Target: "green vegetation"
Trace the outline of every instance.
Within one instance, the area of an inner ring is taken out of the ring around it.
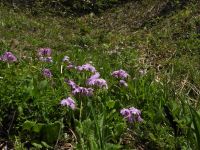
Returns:
[[[130,0],[1,0],[3,1],[2,3],[15,8],[21,8],[30,10],[34,13],[37,14],[45,11],[43,10],[46,9],[45,13],[46,12],[49,12],[59,14],[65,14],[67,13],[69,15],[71,13],[78,15],[83,14],[90,12],[95,12],[97,13],[109,8],[128,2]]]
[[[65,149],[69,148],[80,149],[100,149],[104,150],[113,149],[200,149],[200,136],[199,108],[200,92],[200,13],[198,1],[189,1],[185,3],[181,1],[150,1],[146,0],[129,2],[110,8],[115,1],[96,1],[96,4],[106,5],[108,9],[97,15],[91,12],[78,17],[66,16],[62,17],[47,13],[39,7],[37,16],[31,9],[22,12],[15,9],[11,9],[6,6],[0,6],[0,57],[8,50],[17,57],[17,61],[12,63],[0,60],[0,148],[7,147],[21,150],[26,148],[37,149]],[[107,81],[108,89],[95,87],[93,96],[73,95],[71,87],[65,81],[72,80],[77,84],[83,87],[89,87],[86,82],[93,73],[89,72],[82,72],[75,69],[67,69],[68,63],[61,61],[67,55],[73,65],[80,66],[90,62],[102,76],[99,76]],[[120,113],[121,109],[133,107],[141,110],[142,122],[129,122]],[[48,47],[52,49],[52,56],[53,62],[44,62],[39,59],[38,49]],[[120,69],[126,70],[130,76],[126,79],[127,87],[119,83],[119,79],[114,78],[110,73]],[[75,101],[76,108],[72,110],[69,106],[61,106],[61,100],[70,97]],[[52,77],[44,77],[43,68],[48,68],[52,73]],[[110,5],[104,2],[111,2]]]

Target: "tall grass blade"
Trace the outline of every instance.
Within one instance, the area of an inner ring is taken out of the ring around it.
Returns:
[[[192,116],[192,121],[194,126],[194,130],[196,138],[196,143],[197,141],[196,145],[199,150],[200,150],[200,115],[193,109],[195,108],[190,107],[190,111]]]

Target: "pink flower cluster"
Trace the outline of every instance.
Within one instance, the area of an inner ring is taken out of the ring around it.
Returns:
[[[95,67],[88,63],[86,64],[85,64],[81,66],[77,66],[76,69],[79,71],[89,71],[93,73],[97,71],[96,70]]]
[[[39,60],[45,62],[53,62],[53,60],[51,56],[52,50],[49,48],[40,48],[38,51]]]
[[[67,68],[75,68],[79,71],[89,71],[93,73],[96,73],[94,74],[86,81],[86,84],[90,86],[94,86],[102,88],[108,89],[108,87],[107,82],[103,79],[99,78],[100,76],[101,75],[97,72],[96,72],[96,68],[90,64],[86,63],[88,64],[83,64],[85,65],[75,67],[75,66],[70,64],[70,65],[67,66]],[[72,90],[72,94],[74,95],[78,95],[78,94],[86,96],[92,96],[94,91],[94,90],[95,89],[91,88],[82,87],[78,85],[72,80],[65,80],[69,86],[70,86]],[[69,64],[69,62],[72,63],[69,61],[69,57],[64,57],[63,61],[64,60],[67,61]]]
[[[112,74],[112,76],[113,76],[117,78],[124,79],[128,78],[129,74],[125,71],[121,69],[116,71],[115,70]]]
[[[97,71],[95,74],[90,77],[87,81],[87,84],[91,86],[96,86],[102,88],[108,89],[108,86],[106,80],[105,80],[101,78],[100,77],[99,79],[100,75]]]
[[[72,80],[68,80],[67,83],[71,88],[72,90],[72,94],[75,95],[80,94],[81,95],[88,96],[92,96],[93,95],[93,91],[95,91],[91,88],[87,88],[79,86],[73,81]]]
[[[141,117],[141,111],[133,107],[129,108],[123,108],[120,112],[123,117],[129,122],[131,123],[134,122],[142,122],[143,120]]]
[[[66,55],[63,59],[63,61],[68,61],[66,62],[70,63],[67,67],[69,69],[74,68],[78,70],[79,71],[88,71],[94,73],[86,82],[87,85],[92,86],[96,86],[96,87],[108,89],[108,87],[107,83],[104,79],[100,78],[99,79],[100,75],[97,71],[96,73],[96,68],[90,64],[88,63],[85,64],[81,66],[77,66],[77,67],[71,64],[71,62],[69,61],[69,57],[67,56]],[[87,88],[81,87],[76,85],[76,89],[75,87],[72,88],[74,88],[72,93],[74,94],[79,93],[84,93],[84,95],[88,95],[89,92],[89,96],[93,91],[93,89],[91,88]]]
[[[6,52],[1,56],[0,57],[0,61],[9,62],[9,63],[12,62],[16,62],[17,60],[17,58],[10,52]]]
[[[38,55],[41,57],[47,57],[51,56],[52,50],[49,48],[40,48],[38,51]]]
[[[121,86],[122,85],[126,87],[128,86],[128,85],[125,80],[126,79],[129,77],[129,74],[125,71],[121,69],[120,70],[114,71],[111,75],[116,78],[121,79],[119,82]]]
[[[70,97],[67,98],[62,100],[61,103],[62,106],[67,106],[71,108],[73,111],[75,108],[75,101]]]
[[[52,74],[50,70],[45,68],[44,70],[43,68],[43,76],[47,78],[51,78],[52,76]]]

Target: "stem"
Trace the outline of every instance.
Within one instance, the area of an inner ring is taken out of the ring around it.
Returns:
[[[79,118],[80,122],[82,118],[82,112],[83,106],[82,99],[81,99],[80,112]]]
[[[8,62],[7,65],[9,69],[10,67],[9,63]]]
[[[63,66],[62,64],[60,69],[61,75],[63,72]]]
[[[62,126],[62,125],[61,123],[60,127],[57,139],[56,143],[54,147],[56,149],[57,146],[60,138]],[[63,120],[62,118],[62,122],[63,124]]]
[[[8,137],[10,132],[10,131],[14,121],[16,113],[16,112],[15,110],[10,124],[7,132],[8,133]]]

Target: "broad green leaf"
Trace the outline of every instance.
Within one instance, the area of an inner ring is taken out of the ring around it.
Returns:
[[[46,80],[44,80],[40,82],[38,86],[39,89],[45,89],[43,88],[47,87],[48,81]]]
[[[28,121],[28,120],[24,122],[23,125],[22,129],[25,130],[31,131],[31,130],[36,124],[36,122],[30,121]]]
[[[54,122],[56,123],[51,123],[43,126],[41,133],[42,139],[44,141],[48,143],[49,144],[53,144],[58,138],[60,131],[60,130],[62,126],[60,122]]]
[[[34,125],[32,129],[33,132],[36,133],[40,133],[40,130],[41,132],[43,125],[44,127],[44,124],[38,123]]]

